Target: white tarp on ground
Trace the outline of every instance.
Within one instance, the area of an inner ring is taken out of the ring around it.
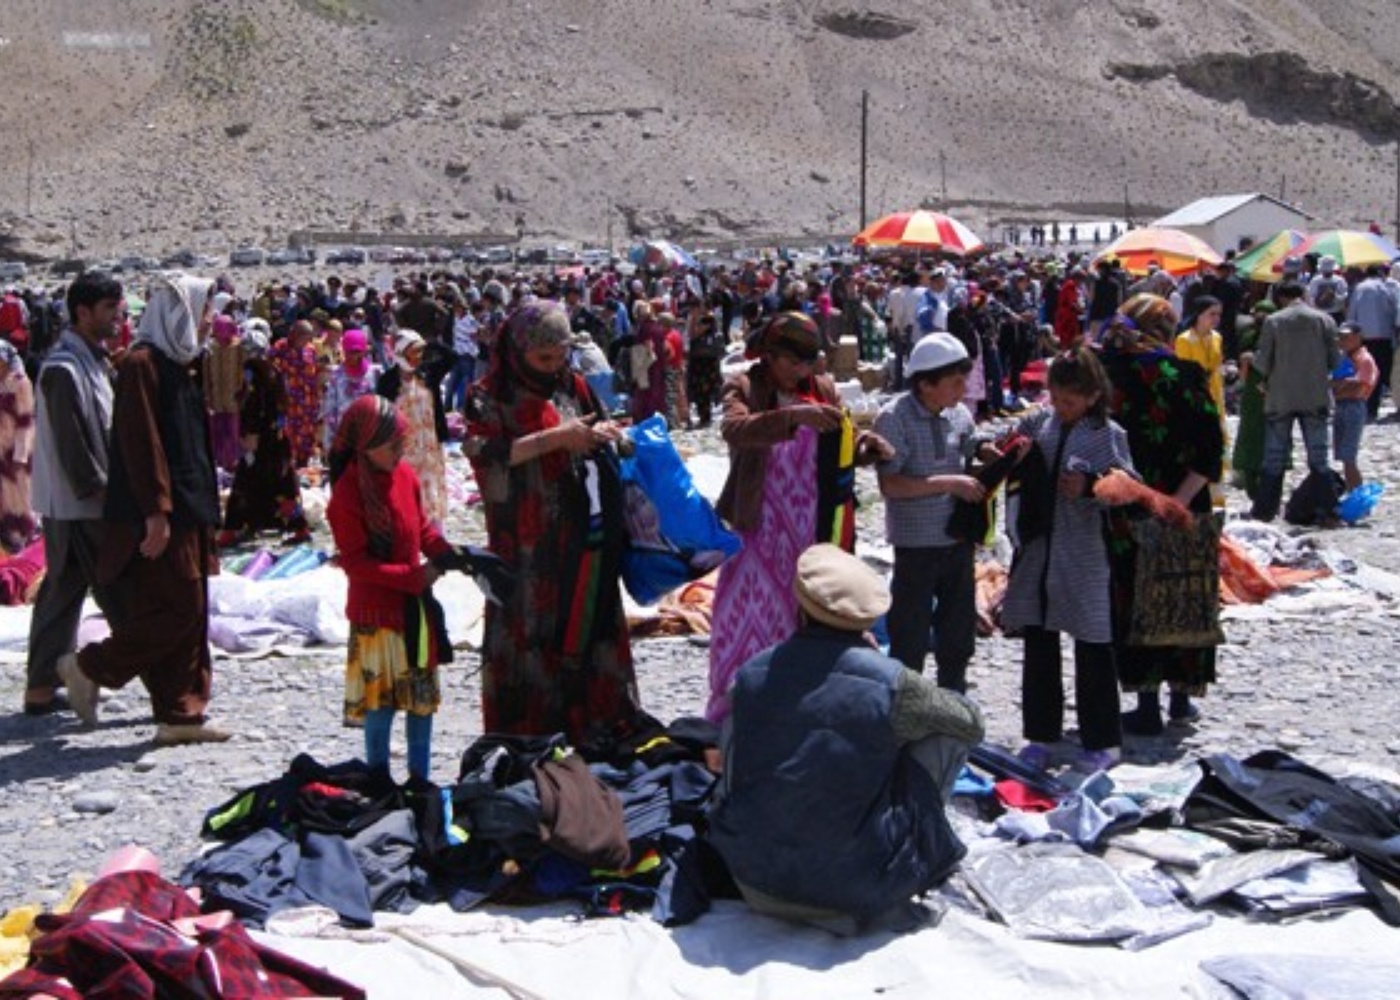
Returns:
[[[253,658],[277,654],[293,656],[326,655],[343,656],[349,628],[344,615],[347,586],[345,574],[337,567],[325,565],[304,574],[279,580],[252,581],[228,572],[210,578],[210,639],[220,657]],[[448,631],[456,646],[481,647],[485,601],[478,587],[463,573],[449,573],[436,583],[433,592],[443,606]],[[0,662],[23,662],[27,650],[31,606],[0,607]],[[85,605],[79,643],[102,638],[107,630],[99,608],[90,599]]]
[[[1017,939],[1004,927],[953,909],[940,926],[897,938],[886,934],[849,940],[750,913],[741,903],[723,902],[691,926],[668,931],[646,916],[574,922],[562,907],[455,914],[444,906],[426,907],[409,916],[378,915],[380,931],[401,928],[427,949],[392,936],[381,944],[262,935],[268,943],[365,986],[371,998],[430,997],[500,997],[767,1000],[774,998],[924,998],[948,996],[951,988],[974,988],[976,1000],[1051,998],[1134,1000],[1238,997],[1198,968],[1203,961],[1251,956],[1273,957],[1307,969],[1306,957],[1318,956],[1317,969],[1338,959],[1384,984],[1369,992],[1352,983],[1343,990],[1329,989],[1314,975],[1310,991],[1255,993],[1251,996],[1351,1000],[1393,998],[1400,992],[1400,935],[1366,910],[1281,926],[1220,917],[1209,927],[1136,953],[1107,946],[1076,946]]]

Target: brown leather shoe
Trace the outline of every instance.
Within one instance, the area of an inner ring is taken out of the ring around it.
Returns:
[[[98,719],[98,702],[99,688],[96,682],[89,678],[80,669],[76,654],[68,653],[58,658],[55,665],[57,673],[67,691],[67,698],[75,714],[88,726],[95,726]]]
[[[233,734],[228,731],[205,724],[173,724],[159,723],[153,741],[156,746],[172,746],[207,743],[221,743],[229,740]]]

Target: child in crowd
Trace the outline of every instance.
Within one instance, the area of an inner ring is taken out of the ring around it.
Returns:
[[[936,332],[917,341],[903,370],[910,388],[881,409],[874,431],[894,448],[894,456],[878,465],[880,491],[886,502],[886,535],[895,552],[888,626],[891,656],[915,672],[922,672],[929,647],[930,625],[935,633],[934,649],[938,686],[965,693],[967,666],[975,650],[976,607],[973,543],[952,538],[946,531],[956,498],[976,503],[985,499],[984,485],[965,471],[969,459],[995,457],[998,451],[977,433],[974,418],[962,401],[972,363],[963,344],[950,333]]]
[[[1355,322],[1345,322],[1339,325],[1339,344],[1344,356],[1332,377],[1332,392],[1334,403],[1333,426],[1333,449],[1337,459],[1342,462],[1346,489],[1351,490],[1361,485],[1363,478],[1358,466],[1359,450],[1366,421],[1366,404],[1378,381],[1378,366],[1364,344],[1361,329]]]
[[[441,574],[437,566],[423,559],[449,559],[455,550],[424,514],[418,480],[412,469],[401,460],[408,426],[392,402],[375,394],[352,401],[341,419],[328,460],[332,489],[327,511],[341,566],[349,580],[346,614],[351,628],[346,671],[345,719],[349,725],[363,724],[368,766],[388,770],[390,735],[395,710],[405,710],[410,777],[425,780],[429,772],[433,715],[439,704],[438,664],[451,661],[451,648],[443,623],[442,610],[432,596],[430,587]]]
[[[1024,644],[1022,687],[1023,733],[1029,742],[1020,755],[1026,762],[1043,768],[1049,760],[1048,746],[1062,736],[1064,694],[1061,679],[1061,631],[1075,639],[1075,691],[1084,770],[1105,769],[1120,760],[1122,737],[1118,685],[1112,643],[1108,555],[1105,540],[1103,505],[1091,495],[1096,478],[1112,469],[1133,470],[1126,432],[1106,415],[1110,389],[1105,372],[1092,351],[1081,346],[1060,354],[1049,367],[1048,382],[1051,408],[1021,420],[1018,430],[1037,445],[1025,462],[1040,463],[1040,468],[1024,468],[1022,476],[1045,475],[1049,507],[1032,518],[1017,519],[1016,550],[1002,613],[1003,628],[1022,631]]]

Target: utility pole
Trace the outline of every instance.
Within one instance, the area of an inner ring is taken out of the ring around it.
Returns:
[[[26,215],[32,215],[32,198],[35,144],[33,139],[29,138],[27,143],[28,159],[26,187]]]
[[[1397,142],[1397,157],[1396,162],[1397,176],[1396,199],[1396,233],[1397,239],[1400,239],[1400,142]]]
[[[1123,191],[1123,202],[1124,230],[1125,232],[1131,229],[1131,212],[1129,194],[1127,163],[1125,155],[1121,160],[1121,164]]]
[[[1280,176],[1279,200],[1286,203],[1287,201],[1287,177],[1285,173]]]
[[[941,149],[939,155],[941,203],[939,208],[946,213],[948,204],[948,197],[946,171],[946,155]]]
[[[863,90],[861,97],[860,161],[860,204],[859,208],[860,222],[859,231],[863,231],[867,224],[867,180],[868,158],[868,123],[869,95],[868,90]]]

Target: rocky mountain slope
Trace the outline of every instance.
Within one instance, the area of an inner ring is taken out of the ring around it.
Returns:
[[[338,0],[0,0],[0,53],[5,79],[0,128],[0,254],[155,252],[190,245],[215,251],[244,240],[281,244],[295,229],[391,231],[620,242],[635,232],[692,241],[848,238],[859,226],[861,91],[869,91],[868,216],[924,203],[944,205],[980,231],[1024,219],[1121,216],[1148,218],[1201,195],[1257,190],[1286,196],[1331,225],[1393,220],[1400,130],[1400,18],[1390,0],[1353,0],[1323,8],[1310,0],[963,0],[955,5],[931,0]]]

